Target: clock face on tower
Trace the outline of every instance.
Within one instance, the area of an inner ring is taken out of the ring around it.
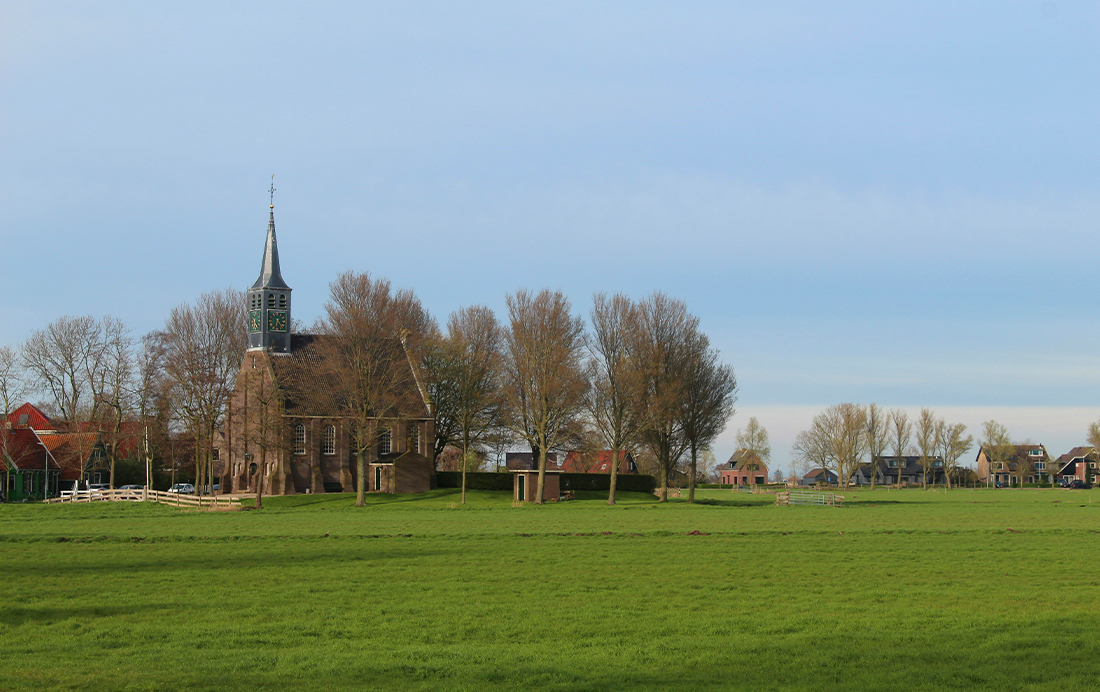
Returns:
[[[287,332],[287,315],[286,311],[269,311],[268,316],[268,330],[275,332]]]
[[[251,310],[249,317],[249,332],[259,332],[262,328],[262,314],[261,310]]]

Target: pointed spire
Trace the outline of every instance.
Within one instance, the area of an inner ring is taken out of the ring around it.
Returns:
[[[259,277],[251,288],[289,288],[282,278],[281,274],[275,229],[274,216],[273,194],[275,190],[272,176],[272,184],[270,190],[269,222],[261,272]]]

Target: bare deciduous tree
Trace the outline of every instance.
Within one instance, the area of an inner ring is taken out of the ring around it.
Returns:
[[[951,489],[951,479],[957,468],[959,459],[973,447],[973,437],[969,435],[964,436],[967,426],[961,423],[953,424],[948,424],[943,418],[936,423],[936,433],[937,447],[943,460],[947,487]]]
[[[996,471],[1007,470],[1010,458],[1014,451],[1010,436],[1007,429],[995,420],[990,420],[983,423],[983,436],[982,449],[985,453],[988,461],[987,486],[992,481],[996,488],[995,475]]]
[[[846,486],[852,473],[857,469],[866,450],[865,423],[865,412],[862,406],[850,402],[831,406],[814,418],[809,430],[801,432],[796,438],[794,452],[807,463],[813,463],[834,472],[841,487]]]
[[[736,437],[737,447],[754,453],[760,460],[766,464],[770,463],[771,457],[771,452],[769,436],[767,429],[761,425],[756,417],[751,416],[744,430],[738,430]]]
[[[366,454],[379,443],[383,428],[377,422],[386,419],[397,419],[416,406],[411,396],[419,390],[413,363],[422,360],[421,351],[431,339],[438,337],[435,323],[411,290],[403,289],[393,292],[389,280],[371,278],[370,274],[347,271],[341,274],[330,285],[330,299],[325,306],[326,315],[317,328],[320,333],[329,336],[323,347],[326,373],[340,417],[348,422],[356,450],[357,490],[356,506],[365,506],[366,480]]]
[[[610,488],[607,504],[615,505],[619,459],[622,454],[633,449],[646,425],[645,409],[642,404],[644,379],[637,352],[639,342],[637,309],[631,300],[621,293],[610,297],[599,292],[594,298],[591,316],[593,330],[587,341],[590,357],[587,370],[591,384],[588,399],[589,413],[603,442],[611,451]]]
[[[477,452],[499,425],[501,405],[501,375],[500,371],[503,336],[501,328],[491,310],[481,305],[457,310],[449,317],[446,338],[437,340],[428,347],[425,362],[429,365],[435,420],[453,431],[462,450],[461,502],[465,505],[467,469],[471,467],[471,455]],[[475,466],[480,465],[480,459],[476,459]]]
[[[136,383],[135,379],[134,341],[129,331],[121,321],[108,317],[102,321],[103,346],[100,371],[102,376],[98,378],[96,397],[104,407],[104,428],[109,467],[109,486],[115,488],[115,473],[119,446],[122,441],[123,424],[134,409]]]
[[[214,433],[221,421],[248,343],[246,299],[242,292],[232,289],[202,294],[194,305],[184,304],[173,309],[159,338],[163,340],[165,373],[176,417],[192,431],[195,437],[195,471],[197,492],[202,493],[207,485],[213,486],[212,455]]]
[[[927,407],[921,409],[915,428],[917,444],[918,461],[922,469],[922,487],[927,489],[927,479],[929,472],[933,467],[936,453],[936,418],[934,412]]]
[[[890,415],[890,443],[897,466],[897,487],[901,489],[902,475],[905,464],[905,457],[911,449],[911,440],[913,425],[905,411],[900,409],[894,409]]]
[[[504,416],[510,428],[529,443],[538,460],[538,475],[534,503],[542,504],[545,485],[546,453],[557,445],[560,437],[583,409],[588,384],[582,364],[584,349],[584,321],[571,313],[570,303],[561,292],[540,291],[536,296],[522,290],[506,297],[511,325],[505,336],[504,367]]]
[[[865,430],[866,444],[870,458],[871,489],[874,489],[878,471],[878,461],[883,455],[888,445],[890,419],[888,413],[876,403],[871,403],[866,409]]]
[[[709,346],[709,340],[704,334],[696,333],[693,337],[684,373],[684,394],[680,408],[681,424],[690,452],[689,491],[688,503],[693,503],[696,483],[698,450],[708,447],[725,428],[734,411],[736,399],[737,383],[732,367],[719,361],[719,351]]]
[[[23,369],[17,352],[9,346],[0,346],[0,405],[2,409],[0,416],[6,418],[24,397],[27,392],[28,387]],[[15,452],[11,443],[11,429],[17,422],[8,420],[6,425],[0,420],[0,461],[6,459],[19,462],[15,457]],[[7,486],[6,482],[0,489],[0,499],[5,494]]]
[[[689,444],[683,426],[682,409],[686,388],[686,377],[693,336],[698,333],[698,319],[689,314],[684,303],[657,292],[640,302],[638,306],[639,325],[637,354],[644,378],[642,401],[647,424],[643,434],[643,440],[655,459],[659,476],[660,502],[667,502],[669,478]]]

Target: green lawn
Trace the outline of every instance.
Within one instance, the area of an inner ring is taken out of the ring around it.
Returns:
[[[441,490],[418,496],[372,496],[368,508],[354,508],[349,494],[264,499],[264,511],[196,512],[144,504],[0,505],[0,689],[249,689],[614,690],[618,689],[871,690],[1088,690],[1100,688],[1100,492],[1029,489],[937,492],[884,490],[847,493],[847,508],[774,507],[774,496],[701,490],[701,504],[658,504],[649,496],[625,494],[619,507],[607,507],[598,493],[558,505],[513,507],[508,493],[470,492],[467,507],[457,506],[457,491]]]

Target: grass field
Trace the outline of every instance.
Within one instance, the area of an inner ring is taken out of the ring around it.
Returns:
[[[233,689],[592,690],[638,689],[851,690],[1100,690],[1100,492],[1029,489],[937,492],[884,490],[851,492],[847,508],[774,507],[774,496],[703,490],[698,505],[628,494],[618,507],[607,507],[598,493],[559,505],[511,507],[510,493],[472,492],[467,507],[457,506],[457,491],[443,490],[420,496],[372,496],[369,508],[354,508],[349,494],[265,499],[264,511],[194,512],[137,503],[0,507],[0,689],[177,690]]]

